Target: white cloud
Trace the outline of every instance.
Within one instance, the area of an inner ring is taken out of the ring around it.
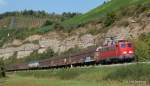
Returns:
[[[0,0],[0,6],[4,6],[8,3],[6,1],[2,0]]]

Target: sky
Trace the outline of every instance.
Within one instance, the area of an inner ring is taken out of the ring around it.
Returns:
[[[27,9],[28,10],[43,10],[49,13],[55,12],[56,13],[61,14],[63,12],[74,12],[85,13],[91,10],[92,9],[93,9],[102,4],[105,0],[0,0],[0,13],[15,11],[19,11]]]

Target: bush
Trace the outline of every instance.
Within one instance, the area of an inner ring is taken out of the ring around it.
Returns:
[[[109,13],[108,12],[104,20],[104,26],[107,27],[114,23],[117,18],[115,13],[113,12]]]
[[[143,81],[144,80],[149,81],[150,80],[149,76],[150,78],[150,72],[149,67],[150,65],[148,64],[136,64],[138,65],[133,65],[121,67],[107,75],[104,79],[111,80],[120,80],[118,81],[123,80],[129,80],[127,81],[132,80],[142,80]]]
[[[0,78],[7,76],[5,74],[5,68],[3,67],[5,67],[4,64],[3,60],[1,58],[0,61]]]
[[[25,62],[36,61],[43,60],[44,59],[51,58],[55,55],[57,54],[55,53],[54,52],[52,49],[48,49],[46,52],[39,54],[38,51],[34,51],[34,52],[29,55],[31,56],[27,56],[25,59],[24,57],[25,61]]]
[[[30,29],[26,28],[18,29],[11,29],[5,28],[7,29],[3,28],[5,29],[0,29],[0,46],[1,48],[4,44],[5,43],[12,41],[14,39],[19,39],[23,40],[24,39],[27,37],[36,33],[36,29]]]
[[[48,20],[42,25],[45,26],[52,25],[54,23],[52,21]]]
[[[53,31],[54,29],[54,25],[50,25],[52,26],[47,26],[36,29],[36,33],[39,34],[44,34],[50,31]]]
[[[77,46],[73,47],[75,48],[70,48],[70,49],[66,51],[61,53],[60,56],[61,54],[63,58],[65,55],[65,57],[69,57],[69,55],[75,54],[80,52],[82,50]]]
[[[14,64],[17,62],[17,52],[15,52],[12,56],[5,60],[5,64],[7,65]]]
[[[150,61],[150,34],[142,34],[139,38],[139,39],[134,42],[135,47],[136,51],[135,49],[135,54],[138,60],[141,61]]]

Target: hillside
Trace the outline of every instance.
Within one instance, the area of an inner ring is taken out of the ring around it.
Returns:
[[[142,61],[146,60],[150,60],[150,58],[145,57],[149,55],[149,42],[150,24],[150,1],[148,0],[112,0],[109,2],[105,3],[102,5],[92,10],[85,14],[72,16],[68,18],[68,17],[62,21],[54,22],[48,22],[48,24],[44,24],[44,26],[32,28],[24,28],[20,29],[16,28],[12,29],[4,28],[0,30],[0,45],[2,48],[0,49],[0,53],[1,53],[0,57],[4,57],[5,59],[10,58],[22,58],[26,57],[28,61],[29,60],[32,60],[28,58],[32,58],[37,60],[44,58],[49,58],[56,55],[61,55],[65,53],[70,54],[76,52],[80,52],[80,50],[93,46],[97,46],[101,45],[104,41],[105,40],[104,38],[109,36],[113,36],[116,32],[119,39],[123,37],[127,39],[131,39],[133,41],[138,41],[137,45],[135,46],[139,46],[141,42],[142,44],[143,39],[137,39],[139,38],[141,34],[145,34],[146,41],[145,39],[144,42],[146,46],[143,46],[148,48],[144,48],[141,46],[143,50],[146,49],[146,55],[142,53],[140,54],[136,54],[139,56],[143,56],[144,60],[142,59],[141,58]],[[11,16],[10,15],[8,16],[2,17],[2,19],[6,19]],[[37,23],[39,20],[34,19]],[[30,17],[26,19],[29,20],[27,19],[32,20]],[[136,51],[140,53],[140,49]],[[45,18],[39,17],[43,20]],[[20,20],[18,21],[23,21],[24,19]],[[16,18],[18,18],[17,15]],[[51,55],[48,54],[51,53]]]
[[[54,29],[57,25],[59,23],[67,19],[69,19],[75,16],[80,15],[80,13],[73,13],[67,12],[69,13],[64,12],[63,14],[47,13],[44,11],[39,11],[27,10],[23,10],[25,11],[20,11],[8,12],[1,14],[0,15],[0,46],[1,47],[6,43],[11,42],[15,39],[18,39],[23,40],[28,37],[32,35],[39,34],[45,34],[47,32],[54,30]]]
[[[5,17],[5,18],[0,20],[0,24],[1,28],[36,28],[42,26],[47,19],[48,21],[48,18],[41,18],[27,17],[23,16],[21,17]]]
[[[70,12],[66,13],[64,12],[63,14],[47,13],[44,11],[39,11],[27,10],[23,10],[25,11],[20,11],[8,12],[1,14],[0,15],[0,28],[16,28],[14,29],[18,28],[20,29],[21,28],[38,28],[42,26],[44,24],[45,24],[46,21],[51,21],[52,23],[56,22],[60,22],[70,18],[77,15],[81,15],[78,13],[68,13]]]
[[[64,24],[69,25],[78,25],[87,23],[91,21],[97,21],[95,20],[99,21],[100,20],[108,14],[108,13],[115,12],[126,9],[127,8],[131,6],[132,5],[137,5],[141,4],[141,5],[145,3],[146,4],[150,3],[150,1],[148,0],[112,0],[109,2],[105,3],[102,5],[92,10],[87,13],[80,16],[75,17],[71,19],[64,21]]]

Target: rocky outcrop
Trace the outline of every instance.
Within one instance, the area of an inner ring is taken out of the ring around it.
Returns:
[[[22,58],[28,56],[34,51],[38,51],[38,53],[42,53],[46,51],[49,48],[53,49],[54,52],[60,53],[66,51],[71,48],[76,47],[74,46],[78,46],[82,48],[85,48],[89,46],[95,45],[94,39],[95,41],[95,36],[88,34],[82,36],[81,37],[77,36],[72,36],[68,37],[63,40],[61,39],[57,39],[57,36],[49,37],[46,36],[45,38],[44,35],[41,39],[41,36],[39,40],[39,37],[40,36],[33,36],[28,38],[25,40],[29,41],[32,43],[27,43],[17,47],[13,47],[9,48],[9,47],[2,49],[0,49],[0,55],[1,53],[0,57],[4,57],[5,59],[10,57],[11,56],[16,52],[17,52],[17,58]],[[37,41],[39,42],[35,44],[31,42],[34,41],[35,41],[36,38],[35,37],[38,37],[38,40]],[[32,37],[34,37],[34,38],[35,39],[31,40]],[[26,40],[28,39],[30,40]]]
[[[36,44],[28,43],[30,44],[25,44],[18,47],[11,47],[0,49],[0,57],[2,58],[3,57],[5,59],[11,57],[13,55],[14,55],[15,52],[17,52],[17,58],[20,58],[30,55],[30,53],[31,53],[35,50],[39,49],[39,45],[34,45]]]
[[[109,29],[107,33],[106,32],[107,36],[113,35],[111,34],[115,35],[113,34],[117,35],[118,39],[120,39],[125,38],[123,39],[130,38],[137,38],[140,34],[145,33],[149,33],[150,31],[150,17],[145,17],[145,15],[140,14],[142,15],[137,18],[130,17],[130,18],[123,19],[118,22],[115,23],[117,24],[115,24],[110,28],[112,29]],[[118,23],[123,22],[121,21],[125,21],[129,23],[128,24],[127,26],[123,26],[122,24],[122,26],[118,26]]]

